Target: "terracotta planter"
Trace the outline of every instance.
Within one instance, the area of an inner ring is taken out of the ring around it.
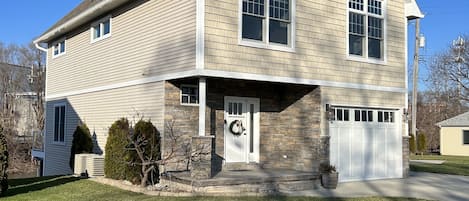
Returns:
[[[335,189],[337,187],[338,181],[338,172],[333,172],[335,173],[325,173],[321,174],[321,183],[324,188],[329,189]]]

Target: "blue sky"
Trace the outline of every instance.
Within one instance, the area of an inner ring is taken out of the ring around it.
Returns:
[[[0,3],[2,10],[0,13],[0,39],[3,43],[27,44],[41,34],[72,9],[79,4],[81,0],[4,0]],[[421,31],[426,37],[427,44],[425,48],[421,50],[424,59],[429,60],[431,55],[444,49],[460,34],[469,34],[469,0],[417,0],[422,10],[426,15],[421,24]],[[409,54],[412,55],[413,51],[413,42],[414,26],[413,23],[409,25]],[[421,78],[425,77],[426,71],[426,64],[421,64]],[[423,86],[422,82],[419,86]]]
[[[425,15],[425,18],[421,20],[421,33],[426,37],[426,47],[420,50],[421,57],[426,61],[420,64],[419,83],[419,89],[426,89],[425,82],[423,82],[427,74],[428,69],[427,65],[431,60],[431,56],[448,48],[451,43],[460,35],[466,34],[469,35],[469,0],[417,0],[418,3],[422,11]],[[409,24],[409,67],[412,67],[412,62],[414,50],[414,43],[415,25],[413,22]],[[411,88],[411,82],[409,86]]]
[[[60,19],[81,2],[81,0],[2,0],[0,3],[1,10],[0,15],[0,37],[0,41],[4,43],[27,44],[45,31],[57,21]]]

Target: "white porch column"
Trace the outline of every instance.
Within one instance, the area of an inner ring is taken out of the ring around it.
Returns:
[[[199,136],[205,136],[205,123],[206,99],[206,78],[202,78],[199,78]]]

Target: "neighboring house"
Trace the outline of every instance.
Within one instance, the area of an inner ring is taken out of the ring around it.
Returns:
[[[86,0],[34,41],[47,45],[47,102],[44,175],[72,174],[68,164],[72,135],[77,123],[85,122],[95,136],[100,149],[104,149],[110,125],[121,117],[131,118],[139,113],[151,119],[164,137],[172,130],[185,137],[185,142],[205,143],[213,148],[211,160],[207,161],[209,173],[229,168],[233,165],[239,167],[257,166],[261,168],[288,169],[311,172],[317,172],[320,163],[330,163],[338,167],[341,181],[393,178],[400,178],[407,172],[407,122],[403,116],[407,101],[407,17],[421,17],[414,1],[396,0],[345,0],[339,1],[319,0],[315,1],[297,0],[199,0],[175,1],[169,0],[149,1],[108,0],[96,1]],[[186,170],[186,162],[167,164],[166,170]],[[165,125],[173,125],[171,130]]]
[[[469,112],[467,112],[454,117],[438,123],[437,124],[440,128],[440,151],[441,155],[469,156]]]
[[[30,78],[31,68],[15,65],[3,63],[0,63],[0,120],[4,127],[12,127],[18,140],[31,140],[33,133],[37,133],[39,131],[34,110],[34,105],[37,104],[37,97],[30,87]]]

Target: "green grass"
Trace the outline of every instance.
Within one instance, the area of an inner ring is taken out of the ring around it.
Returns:
[[[451,156],[429,155],[411,155],[411,160],[447,160],[442,164],[435,164],[413,163],[410,164],[410,171],[427,172],[438,173],[458,175],[462,175],[469,176],[469,157],[461,156]]]
[[[148,196],[143,194],[135,193],[119,189],[87,180],[80,180],[77,178],[64,176],[62,177],[46,177],[26,179],[16,179],[10,180],[10,188],[5,196],[1,200],[21,200],[54,201],[59,200],[90,201],[101,200],[118,201],[122,200],[129,201],[217,201],[221,200],[226,201],[362,201],[415,201],[419,199],[403,198],[391,198],[381,197],[359,198],[322,198],[300,197],[284,197],[280,196],[274,197],[168,197]]]

